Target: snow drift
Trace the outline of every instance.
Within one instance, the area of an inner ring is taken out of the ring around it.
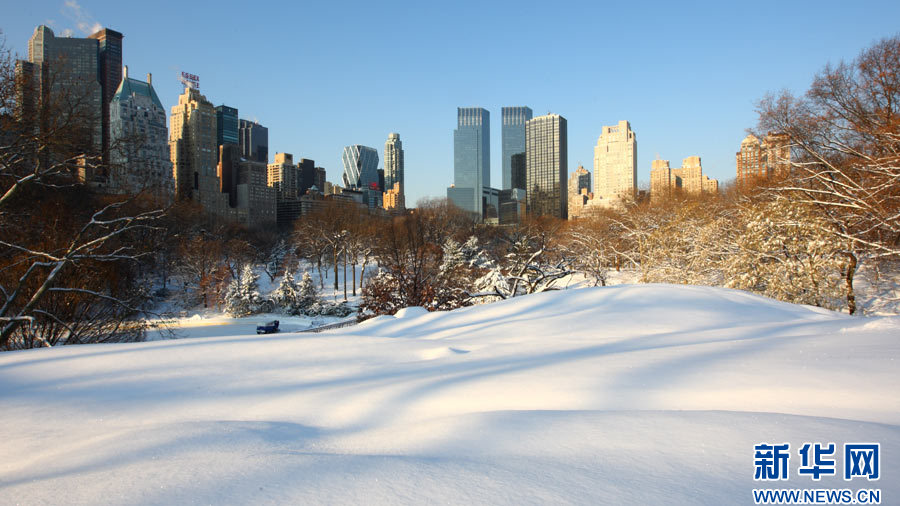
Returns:
[[[225,335],[210,338],[23,351],[0,355],[0,457],[0,503],[105,503],[109,504],[379,502],[520,503],[749,503],[753,487],[753,445],[766,441],[791,442],[797,467],[796,449],[805,441],[880,442],[882,472],[887,478],[900,469],[900,318],[855,318],[809,307],[781,303],[734,290],[668,285],[620,286],[543,293],[445,313],[426,313],[415,308],[323,334]],[[888,478],[876,483],[886,504],[900,499],[900,481]],[[842,480],[813,482],[791,471],[790,487],[848,487]]]

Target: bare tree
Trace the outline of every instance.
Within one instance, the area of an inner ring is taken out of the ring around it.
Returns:
[[[146,295],[139,279],[140,266],[150,254],[143,240],[162,212],[144,198],[112,197],[95,194],[87,184],[90,172],[102,173],[101,153],[89,150],[91,142],[85,142],[98,120],[98,112],[91,110],[85,88],[74,83],[54,82],[58,74],[52,64],[42,68],[38,86],[26,63],[20,64],[17,72],[11,53],[0,44],[0,239],[0,349],[141,338],[144,325],[134,317],[142,310]]]
[[[790,193],[799,203],[812,205],[824,220],[828,230],[843,248],[846,295],[851,313],[855,311],[853,276],[863,260],[896,259],[900,254],[900,35],[878,41],[851,62],[827,66],[815,78],[809,91],[800,98],[786,92],[764,98],[758,107],[760,130],[783,132],[789,139],[792,156],[790,161],[791,177],[775,190]]]

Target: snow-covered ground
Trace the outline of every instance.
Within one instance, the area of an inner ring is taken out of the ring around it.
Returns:
[[[259,337],[234,324],[218,329],[232,335],[128,344],[77,346],[0,354],[0,504],[193,504],[418,503],[752,504],[751,489],[774,485],[753,481],[755,444],[791,443],[790,481],[773,484],[781,488],[880,488],[884,505],[900,503],[900,317],[851,317],[810,307],[786,304],[732,290],[670,285],[622,285],[550,292],[444,313],[428,313],[412,308],[344,329],[318,334],[286,332]],[[797,474],[800,446],[806,442],[880,442],[882,480],[872,482],[824,476],[819,483]],[[207,326],[196,326],[196,336],[209,335]]]

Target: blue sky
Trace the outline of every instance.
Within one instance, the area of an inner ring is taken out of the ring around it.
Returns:
[[[705,173],[724,182],[735,177],[734,155],[747,128],[756,124],[755,104],[766,92],[786,89],[803,92],[824,64],[854,57],[873,41],[900,33],[900,2],[613,2],[330,2],[131,2],[38,0],[4,9],[0,25],[8,46],[23,56],[35,25],[48,24],[59,36],[69,29],[74,36],[85,36],[97,23],[124,33],[124,60],[133,78],[152,72],[154,85],[165,107],[175,104],[182,88],[176,77],[181,70],[200,75],[200,90],[214,103],[238,107],[241,118],[256,119],[270,129],[270,157],[280,151],[311,159],[326,168],[328,181],[340,181],[342,146],[361,143],[378,149],[381,160],[388,133],[399,132],[405,149],[408,204],[427,196],[442,197],[452,180],[453,140],[457,106],[482,106],[492,115],[491,183],[500,187],[500,108],[527,104],[537,115],[555,112],[568,119],[570,171],[580,163],[592,171],[593,149],[602,126],[628,119],[638,138],[638,181],[649,181],[650,162],[658,156],[678,167],[685,156],[701,155]]]

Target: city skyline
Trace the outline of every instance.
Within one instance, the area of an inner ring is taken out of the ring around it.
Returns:
[[[626,119],[640,135],[638,184],[649,184],[651,164],[657,153],[675,161],[694,155],[703,156],[705,173],[725,184],[735,179],[735,152],[756,118],[753,105],[766,94],[784,88],[802,91],[822,65],[852,58],[869,43],[897,32],[893,22],[900,7],[887,1],[872,4],[881,15],[874,20],[862,9],[837,14],[838,10],[823,3],[819,12],[809,13],[799,5],[765,4],[737,19],[727,6],[710,5],[687,8],[662,4],[643,12],[625,7],[602,8],[587,3],[540,11],[523,5],[508,28],[498,22],[507,12],[503,5],[491,6],[464,28],[465,33],[486,32],[486,40],[463,39],[454,34],[453,23],[462,23],[465,6],[454,10],[440,27],[430,23],[438,7],[411,5],[395,20],[362,3],[364,14],[340,32],[350,36],[322,43],[346,19],[338,14],[345,6],[267,5],[240,18],[241,33],[267,32],[266,42],[252,45],[212,28],[234,20],[229,12],[164,2],[140,11],[109,2],[36,1],[27,12],[11,11],[1,27],[7,45],[21,57],[27,56],[27,41],[36,26],[47,23],[60,37],[70,28],[76,37],[87,37],[96,28],[108,28],[124,34],[122,61],[137,75],[154,74],[154,85],[167,111],[183,91],[175,76],[182,70],[200,75],[201,92],[216,106],[225,104],[239,109],[241,119],[255,120],[269,129],[269,153],[288,152],[316,161],[328,171],[328,181],[340,182],[342,147],[354,143],[380,147],[389,132],[398,132],[404,139],[407,205],[413,206],[421,197],[443,197],[453,178],[452,109],[462,106],[484,107],[498,118],[502,107],[525,103],[539,115],[552,112],[566,116],[569,128],[569,173],[580,164],[591,169],[592,151],[602,127]],[[549,43],[524,37],[508,38],[509,31],[559,21],[571,36]],[[180,15],[209,14],[209,27],[197,27],[175,38],[160,30],[176,7]],[[493,187],[502,187],[501,128],[491,131],[491,179]],[[294,35],[270,33],[271,20],[293,17],[311,20],[310,29]],[[345,79],[346,55],[355,53],[367,81],[360,83]],[[535,79],[517,63],[527,54],[531,61],[550,67],[549,78]],[[237,61],[254,54],[253,70],[227,63],[223,53]],[[392,50],[392,66],[381,69],[376,55]],[[589,21],[602,10],[605,16],[600,37]],[[278,69],[279,79],[260,79],[274,68]],[[484,53],[474,61],[471,50],[481,44]],[[854,21],[864,17],[870,22],[861,30]],[[454,73],[454,68],[471,68],[473,72]],[[382,30],[386,22],[399,30]],[[685,24],[697,30],[680,30]]]

